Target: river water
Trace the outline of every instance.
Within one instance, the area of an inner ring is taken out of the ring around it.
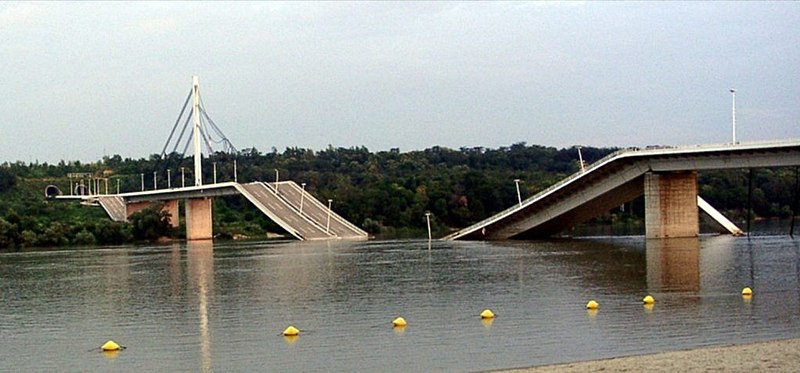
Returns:
[[[602,238],[500,243],[419,241],[194,243],[141,247],[89,248],[0,254],[0,371],[355,371],[378,372],[476,371],[559,363],[688,348],[800,337],[800,243],[785,236],[752,237],[704,236],[698,239],[646,240],[641,237]],[[128,348],[116,353],[100,353],[98,347],[110,338]],[[280,333],[291,324],[302,330],[298,338],[285,338]],[[487,307],[498,315],[493,321],[482,321],[478,314]],[[395,329],[390,322],[399,315],[409,321],[405,329]],[[657,298],[654,308],[643,307],[640,300],[648,293]],[[601,304],[597,312],[586,311],[584,304],[592,298]],[[739,294],[744,286],[752,287],[756,295],[747,300]]]

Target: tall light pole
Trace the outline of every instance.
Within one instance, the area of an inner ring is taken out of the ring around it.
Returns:
[[[181,167],[181,185],[183,189],[185,186],[185,167]]]
[[[737,144],[736,137],[736,94],[735,96],[736,90],[732,88],[731,87],[730,91],[732,95],[732,138],[733,144]]]
[[[235,158],[233,161],[234,183],[238,183],[237,163],[237,161]]]
[[[279,174],[279,170],[277,169],[275,169],[275,191],[277,194],[278,190]]]
[[[581,147],[579,146],[577,147],[579,158],[581,172],[585,172],[585,165],[584,161],[582,157]]]
[[[328,199],[328,210],[326,228],[326,233],[329,233],[330,223],[331,213],[332,199]]]
[[[144,173],[140,173],[141,181],[141,191],[144,191]]]
[[[154,171],[153,173],[154,189],[155,190],[157,190],[157,171]]]
[[[120,180],[118,177],[116,180],[117,194],[120,194]]]
[[[300,205],[300,209],[299,207],[300,214],[302,214],[303,208],[304,196],[305,192],[304,189],[306,185],[306,183],[304,182],[302,183],[301,184],[301,194]]]
[[[216,162],[213,162],[213,183],[216,184],[217,182],[217,171]]]
[[[514,179],[515,184],[516,186],[516,190],[518,198],[519,206],[522,207],[521,193],[520,192],[519,184],[521,180],[519,179]]]
[[[429,242],[432,240],[432,237],[430,219],[431,214],[429,211],[425,213],[425,214],[427,222],[427,226]]]
[[[167,169],[167,181],[168,189],[171,189],[171,169]]]

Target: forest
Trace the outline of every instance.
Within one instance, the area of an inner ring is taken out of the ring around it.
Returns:
[[[619,149],[586,147],[557,148],[519,143],[495,149],[479,147],[454,149],[439,147],[403,152],[398,149],[370,152],[366,147],[332,148],[316,151],[297,147],[263,152],[251,147],[235,153],[215,153],[203,159],[203,182],[236,180],[240,182],[288,180],[306,184],[306,190],[320,200],[332,199],[334,211],[377,237],[423,237],[427,236],[425,213],[430,212],[435,237],[469,225],[517,203],[516,178],[524,200],[580,169],[579,152],[586,163],[590,164]],[[46,198],[44,191],[48,185],[55,185],[66,195],[77,185],[78,179],[70,180],[68,176],[81,173],[104,179],[100,190],[127,192],[192,183],[192,158],[173,153],[138,159],[107,156],[96,162],[62,161],[56,164],[13,162],[0,164],[0,249],[15,249],[30,247],[101,244],[109,245],[168,238],[182,238],[183,230],[169,228],[166,216],[155,208],[136,213],[127,223],[111,222],[100,207],[87,207],[77,203]],[[746,219],[749,205],[755,218],[789,218],[795,214],[797,202],[797,168],[777,168],[752,170],[752,187],[749,191],[750,170],[740,169],[700,172],[698,189],[701,196],[731,219],[740,223]],[[268,232],[280,234],[282,230],[240,196],[225,196],[214,200],[214,232],[218,238],[246,237],[263,240]],[[641,224],[644,203],[641,198],[595,219],[600,224]]]

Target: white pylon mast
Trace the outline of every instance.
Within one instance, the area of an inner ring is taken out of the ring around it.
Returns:
[[[202,185],[202,168],[201,164],[202,160],[201,147],[201,141],[199,107],[199,81],[197,76],[193,76],[193,89],[192,93],[193,101],[193,142],[194,164],[195,185],[198,186]]]

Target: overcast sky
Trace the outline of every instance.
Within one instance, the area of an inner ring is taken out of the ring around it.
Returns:
[[[562,148],[574,145],[604,146],[682,145],[731,142],[731,87],[737,90],[737,141],[800,138],[800,2],[645,2],[534,3],[516,2],[361,2],[287,3],[199,2],[181,3],[60,2],[2,3],[0,12],[0,161],[96,161],[106,155],[141,158],[161,151],[191,86],[192,75],[198,75],[206,111],[237,148],[277,149],[367,146],[373,152],[397,147],[404,151],[433,147],[499,147],[521,142]]]

